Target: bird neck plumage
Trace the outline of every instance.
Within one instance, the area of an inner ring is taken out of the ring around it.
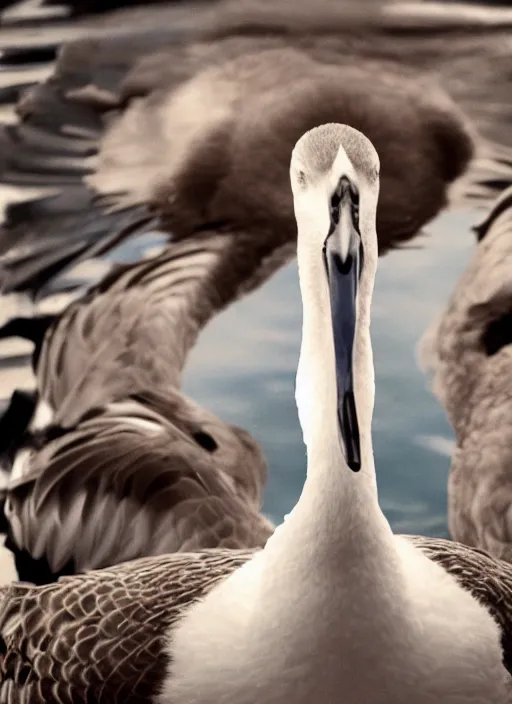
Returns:
[[[303,331],[296,390],[297,403],[307,451],[307,477],[302,494],[294,511],[308,526],[307,532],[312,533],[317,551],[323,545],[324,549],[345,553],[370,543],[376,549],[383,539],[386,544],[392,539],[391,529],[379,506],[371,434],[374,394],[373,364],[369,328],[369,307],[371,295],[371,282],[363,281],[359,300],[354,351],[354,386],[360,435],[362,465],[360,472],[353,472],[347,465],[342,448],[337,415],[337,389],[334,347],[329,294],[321,256],[316,257],[310,252],[302,252],[299,245],[298,258],[301,290],[303,302]]]

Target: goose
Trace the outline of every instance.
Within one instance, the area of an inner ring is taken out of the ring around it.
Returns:
[[[512,561],[512,538],[510,512],[512,504],[512,485],[510,475],[512,464],[512,293],[512,186],[503,192],[480,224],[475,227],[478,244],[467,268],[458,282],[447,306],[429,335],[430,365],[434,373],[433,390],[445,409],[455,432],[456,444],[452,459],[448,487],[448,512],[450,533],[456,540],[482,549],[503,560]],[[423,343],[423,356],[427,351],[427,343]]]
[[[66,704],[81,699],[115,702],[153,702],[159,704],[327,702],[450,704],[505,704],[510,701],[510,655],[512,567],[471,548],[444,540],[395,536],[379,507],[371,438],[374,380],[369,324],[371,298],[377,262],[376,210],[379,186],[379,158],[366,136],[347,125],[325,124],[304,134],[293,149],[290,172],[298,232],[297,252],[303,308],[303,336],[297,375],[296,399],[308,458],[307,477],[298,503],[261,550],[209,550],[147,558],[59,580],[48,586],[14,584],[0,590],[0,703],[25,701],[40,704],[50,695]]]
[[[182,369],[200,330],[216,312],[259,285],[290,255],[286,247],[261,260],[254,254],[254,245],[246,239],[204,234],[200,238],[174,243],[158,255],[135,264],[119,266],[82,297],[71,303],[60,316],[10,320],[7,333],[33,337],[37,395],[15,393],[0,425],[5,467],[11,470],[1,490],[7,547],[14,553],[19,579],[40,584],[55,580],[58,576],[112,565],[142,556],[212,547],[249,548],[263,546],[275,527],[260,511],[268,464],[256,440],[245,429],[225,423],[187,397],[180,389]],[[237,277],[227,275],[242,257]]]
[[[19,121],[2,132],[1,184],[26,189],[7,207],[0,235],[0,284],[3,292],[23,291],[39,296],[44,286],[74,262],[108,250],[125,238],[144,233],[156,220],[173,242],[193,237],[205,228],[224,233],[250,233],[264,248],[278,240],[292,242],[296,239],[292,203],[287,184],[287,156],[301,133],[327,120],[343,120],[366,132],[378,148],[382,162],[382,196],[378,204],[379,251],[383,253],[408,241],[449,202],[466,198],[487,198],[500,187],[501,169],[510,169],[509,72],[510,38],[503,19],[495,26],[463,14],[458,22],[407,14],[407,3],[399,13],[368,12],[365,6],[346,13],[347,3],[323,0],[312,17],[308,3],[219,3],[211,15],[202,15],[196,40],[183,42],[157,12],[121,35],[96,36],[67,43],[59,53],[55,70],[48,80],[23,94],[17,107]]]

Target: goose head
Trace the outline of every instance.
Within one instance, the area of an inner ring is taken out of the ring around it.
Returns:
[[[298,232],[298,258],[300,283],[303,302],[303,337],[297,379],[296,396],[300,420],[309,454],[311,444],[318,443],[325,448],[336,436],[346,464],[352,471],[359,471],[362,461],[361,432],[370,431],[374,399],[374,373],[369,335],[370,305],[378,256],[376,217],[379,183],[379,158],[371,142],[361,133],[347,125],[327,124],[310,130],[297,142],[292,155],[290,172]]]

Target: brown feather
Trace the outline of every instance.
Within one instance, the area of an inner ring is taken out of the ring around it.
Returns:
[[[148,701],[158,690],[165,672],[165,642],[169,632],[185,610],[238,567],[251,558],[253,551],[212,550],[195,553],[147,558],[112,568],[60,580],[57,584],[41,587],[16,584],[0,590],[0,704],[47,704],[49,691],[60,704],[86,702],[136,704]],[[409,536],[411,541],[450,573],[489,610],[501,627],[505,664],[510,671],[512,664],[512,567],[481,552],[446,540]]]
[[[438,322],[431,342],[434,372],[434,390],[445,409],[456,434],[456,447],[453,455],[448,487],[448,507],[450,532],[456,540],[486,550],[494,556],[512,562],[512,485],[510,481],[512,462],[512,188],[509,187],[496,202],[481,224],[476,228],[480,241]]]

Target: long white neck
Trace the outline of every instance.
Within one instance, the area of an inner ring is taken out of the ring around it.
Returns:
[[[389,552],[395,550],[391,529],[379,506],[371,434],[371,428],[374,400],[374,376],[369,324],[374,272],[369,268],[363,271],[359,292],[354,355],[354,389],[360,433],[362,467],[356,474],[347,466],[341,446],[337,414],[337,391],[334,346],[329,295],[321,251],[308,251],[308,237],[301,238],[299,231],[298,260],[303,307],[303,332],[297,380],[297,404],[307,450],[307,478],[300,498],[276,540],[282,541],[288,554],[298,546],[302,553],[320,559],[359,560],[362,552],[366,563],[374,562],[377,570],[379,560],[389,562]],[[307,545],[311,545],[311,551],[303,549]]]

